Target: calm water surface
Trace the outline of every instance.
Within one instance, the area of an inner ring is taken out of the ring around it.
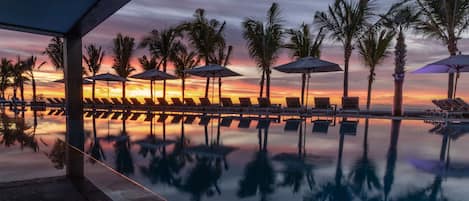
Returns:
[[[264,118],[235,116],[211,117],[190,116],[179,114],[156,114],[153,119],[145,114],[128,116],[126,120],[122,120],[122,115],[113,121],[113,113],[106,118],[85,117],[85,128],[87,135],[85,151],[121,173],[172,201],[189,200],[373,200],[465,200],[469,194],[469,155],[467,151],[469,140],[464,134],[469,131],[469,125],[459,124],[442,125],[428,122],[409,120],[368,119],[316,118],[301,120],[284,117],[270,116],[270,121]],[[46,144],[52,150],[56,138],[63,138],[65,116],[48,115],[47,111],[37,114],[36,136],[39,146]],[[34,127],[34,116],[29,111],[25,116],[26,130]],[[5,137],[0,136],[3,146],[0,150],[17,149],[21,146],[6,146]],[[10,113],[8,118],[15,119]]]

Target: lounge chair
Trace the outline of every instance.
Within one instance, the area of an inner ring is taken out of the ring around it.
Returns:
[[[335,113],[337,109],[337,105],[333,104],[330,103],[330,98],[328,97],[315,97],[314,100],[315,105],[313,109],[313,112],[325,112],[326,114],[330,113],[335,114]]]
[[[99,98],[95,98],[93,99],[96,104],[100,105],[104,105],[104,104]]]
[[[265,129],[269,128],[271,121],[271,119],[265,118],[259,118],[258,121],[258,123],[256,127],[258,129]]]
[[[221,100],[222,107],[224,110],[228,110],[232,112],[240,112],[240,108],[241,109],[239,104],[234,104],[231,98],[226,97],[222,97]]]
[[[114,104],[115,105],[123,105],[121,101],[117,98],[113,97],[115,98],[111,98],[111,100]]]
[[[218,108],[218,105],[216,104],[212,104],[208,98],[202,97],[200,99],[199,97],[200,105],[201,106],[202,106],[204,110],[213,110]]]
[[[174,97],[172,97],[171,100],[173,104],[172,105],[174,106],[181,107],[185,106],[183,102],[182,102],[180,98]]]
[[[287,97],[286,100],[286,106],[287,107],[283,108],[284,112],[291,113],[303,113],[307,111],[306,108],[303,107],[300,102],[300,98],[296,97]]]
[[[198,106],[193,99],[194,98],[184,98],[185,105],[187,106],[196,107]]]
[[[359,97],[343,97],[342,100],[342,105],[341,112],[352,112],[359,113],[360,110],[359,105]]]
[[[101,98],[101,99],[105,106],[106,105],[110,106],[114,105],[109,99],[105,98]]]
[[[281,112],[281,105],[273,104],[271,102],[269,98],[262,97],[258,97],[260,98],[257,98],[259,105],[259,109],[260,107],[263,111],[271,113],[277,113]]]
[[[156,104],[153,100],[152,98],[144,98],[145,103],[143,103],[147,106],[155,106]]]
[[[64,104],[64,102],[59,98],[53,98],[56,102],[58,104]]]
[[[55,105],[60,103],[57,103],[54,99],[50,98],[46,98],[46,99],[49,103],[50,104]]]
[[[170,106],[170,105],[165,98],[161,97],[159,97],[157,99],[160,107],[161,106],[166,106],[164,107]]]
[[[134,107],[135,106],[142,106],[143,104],[136,98],[132,97],[131,99],[130,97],[130,100]]]
[[[123,111],[121,120],[126,120],[130,117],[131,113],[127,111],[128,112],[124,112]]]
[[[128,100],[130,99],[125,98],[121,98],[122,102],[123,105],[130,106],[132,105],[131,101]]]

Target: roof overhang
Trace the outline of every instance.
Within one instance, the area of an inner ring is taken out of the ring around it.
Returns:
[[[53,0],[3,0],[0,5],[0,28],[43,35],[57,36],[61,37],[71,33],[83,36],[93,29],[131,0],[79,0],[75,1]]]

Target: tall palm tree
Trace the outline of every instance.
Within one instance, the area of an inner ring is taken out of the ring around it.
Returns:
[[[102,61],[104,57],[105,53],[101,46],[97,47],[96,45],[92,44],[89,45],[85,47],[86,51],[86,55],[82,56],[88,68],[88,71],[92,73],[92,78],[93,76],[92,83],[92,97],[94,101],[95,95],[95,86],[96,82],[94,78],[101,67]]]
[[[217,64],[226,67],[230,62],[231,54],[233,50],[233,46],[231,46],[231,45],[227,47],[225,44],[222,44],[218,46],[216,51],[215,52],[215,53],[210,56],[210,63]],[[221,88],[222,84],[221,77],[219,77],[218,80],[219,85],[218,88],[219,100],[221,100]]]
[[[392,189],[392,186],[394,182],[394,176],[398,154],[398,141],[400,132],[401,120],[392,120],[391,127],[391,133],[390,140],[387,155],[385,174],[383,178],[384,201],[388,201],[389,195]]]
[[[467,29],[469,25],[469,18],[467,17],[469,14],[469,1],[465,0],[416,0],[417,7],[421,12],[421,16],[416,24],[415,29],[423,35],[439,40],[444,43],[447,47],[449,53],[452,57],[457,54],[459,50],[457,45],[463,34]],[[449,73],[448,90],[448,98],[453,98],[454,88],[454,73]]]
[[[182,98],[184,101],[185,95],[185,80],[189,75],[184,71],[190,69],[191,69],[197,66],[201,59],[197,56],[197,52],[193,51],[188,51],[185,47],[175,54],[173,54],[171,59],[173,62],[175,66],[175,73],[180,79],[181,77],[181,88]]]
[[[258,67],[262,72],[260,84],[260,97],[263,97],[264,82],[266,86],[266,97],[270,99],[270,80],[271,68],[278,58],[282,44],[282,38],[284,34],[281,16],[279,7],[277,3],[273,3],[267,13],[267,22],[265,23],[261,21],[250,18],[246,18],[242,23],[243,29],[243,38],[247,41],[250,57],[254,59]]]
[[[64,54],[63,50],[63,46],[64,44],[61,38],[57,37],[53,37],[47,47],[43,53],[44,54],[46,54],[49,58],[56,70],[63,70],[64,68],[64,63],[63,54]]]
[[[10,86],[10,78],[12,74],[12,70],[13,66],[12,61],[7,59],[8,58],[2,58],[0,62],[0,88],[1,94],[0,94],[2,98],[5,98],[5,93],[6,89]]]
[[[283,46],[288,49],[292,52],[292,57],[298,59],[305,57],[312,56],[310,57],[320,58],[321,52],[321,46],[325,36],[323,32],[323,28],[320,29],[318,33],[314,36],[311,34],[310,27],[308,24],[303,23],[298,30],[294,29],[289,29],[285,32],[289,35],[289,42]],[[306,83],[306,76],[308,76],[304,73],[302,74],[301,99],[301,104],[304,105],[304,95]]]
[[[40,69],[40,68],[47,63],[44,61],[37,65],[36,66],[37,58],[38,57],[32,56],[30,57],[24,61],[24,65],[25,70],[31,81],[32,87],[32,96],[33,102],[36,102],[37,98],[36,93],[36,82],[34,74],[34,70],[36,69]]]
[[[405,39],[405,31],[409,29],[416,21],[419,17],[420,13],[415,11],[411,4],[410,5],[408,0],[404,0],[404,1],[394,4],[389,10],[386,14],[382,15],[382,19],[380,20],[385,26],[390,28],[397,32],[397,35],[394,53],[395,58],[395,67],[393,76],[394,78],[394,92],[393,111],[393,115],[398,116],[402,116],[403,89],[404,80],[405,76],[405,67],[406,63],[407,49]]]
[[[388,50],[392,41],[394,37],[394,32],[385,30],[378,30],[371,28],[357,44],[361,58],[369,70],[367,97],[366,107],[369,111],[371,103],[371,97],[372,85],[376,75],[375,72],[377,64],[378,66],[389,54]]]
[[[205,10],[200,8],[195,11],[193,20],[184,23],[180,25],[179,29],[186,32],[190,43],[195,50],[197,50],[199,57],[204,61],[205,65],[210,64],[210,55],[214,54],[218,46],[223,45],[225,41],[223,34],[226,22],[221,22],[215,19],[208,19],[205,14]],[[207,78],[206,82],[205,93],[205,97],[208,97],[208,93],[210,78]]]
[[[182,44],[180,40],[177,40],[177,38],[182,36],[181,33],[174,28],[170,28],[168,29],[159,31],[157,30],[152,30],[148,36],[145,36],[139,46],[142,47],[148,47],[149,52],[153,55],[151,57],[160,58],[160,62],[162,67],[163,72],[166,72],[168,64],[170,61],[171,55],[178,51],[178,50],[182,48]],[[166,80],[163,80],[163,98],[167,97],[166,96]]]
[[[361,0],[357,1],[353,0],[335,0],[334,5],[329,6],[327,11],[319,12],[315,13],[315,22],[321,27],[330,32],[330,36],[332,37],[337,41],[342,43],[344,50],[344,69],[343,92],[344,97],[348,97],[348,84],[349,64],[351,55],[358,38],[362,35],[366,28],[370,17],[373,16],[371,3],[367,0]]]
[[[16,98],[18,87],[20,91],[20,95],[21,101],[25,102],[24,101],[24,83],[27,81],[29,81],[29,79],[25,74],[26,70],[27,72],[27,67],[24,62],[18,55],[16,63],[13,66],[12,70],[13,86],[13,97],[15,97]]]
[[[130,60],[133,54],[135,42],[134,44],[134,38],[127,36],[123,36],[123,35],[119,33],[113,40],[114,46],[113,50],[114,54],[113,61],[114,59],[114,63],[112,67],[118,75],[124,78],[128,77],[132,71],[135,71],[135,67],[134,69],[130,64]],[[122,82],[122,97],[125,98],[125,82],[126,81]]]

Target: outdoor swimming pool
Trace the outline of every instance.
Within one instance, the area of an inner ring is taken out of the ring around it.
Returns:
[[[469,193],[469,159],[466,149],[469,138],[463,135],[469,131],[469,124],[442,124],[413,120],[367,119],[325,117],[302,120],[292,117],[269,116],[269,118],[253,116],[211,116],[172,114],[138,115],[131,115],[122,120],[122,116],[113,121],[113,113],[106,118],[85,117],[86,142],[85,151],[125,175],[169,200],[349,200],[464,200]],[[56,138],[64,138],[65,116],[48,115],[48,111],[38,114],[35,139],[38,147],[37,152],[23,147],[24,151],[34,156],[52,152]],[[19,145],[6,146],[4,134],[1,138],[0,155],[12,149],[22,149]],[[25,130],[31,131],[34,124],[33,116],[29,111],[25,116]],[[14,119],[13,113],[2,117]]]

